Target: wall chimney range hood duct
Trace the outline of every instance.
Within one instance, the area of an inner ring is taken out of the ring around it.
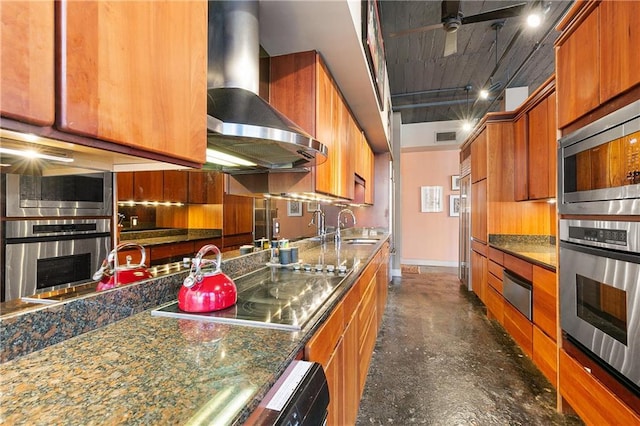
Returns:
[[[258,1],[208,1],[209,20],[208,31],[208,97],[207,108],[208,148],[248,160],[258,166],[223,166],[222,170],[229,173],[246,173],[251,170],[288,169],[306,170],[327,160],[327,148],[257,95],[259,87],[259,52]]]

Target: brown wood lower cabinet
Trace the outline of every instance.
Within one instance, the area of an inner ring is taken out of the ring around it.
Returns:
[[[561,395],[570,405],[586,424],[599,425],[640,425],[640,415],[632,410],[580,364],[562,349],[559,356],[559,386]]]
[[[557,346],[556,341],[548,337],[541,329],[534,325],[533,328],[533,337],[532,341],[533,345],[533,359],[534,363],[553,386],[557,388]]]
[[[502,325],[504,325],[504,308],[505,302],[501,294],[496,291],[492,286],[488,286],[486,293],[486,298],[487,314],[489,318],[495,319]]]
[[[318,330],[305,346],[305,360],[318,362],[324,367],[329,385],[330,396],[328,425],[351,425],[356,423],[357,413],[377,335],[379,318],[383,312],[378,311],[379,301],[381,282],[388,279],[388,273],[385,262],[388,255],[388,244],[383,247],[367,266],[361,275]]]
[[[472,288],[474,292],[480,299],[484,303],[486,303],[485,297],[487,285],[487,275],[488,271],[487,262],[487,258],[476,251],[471,251],[471,266]]]
[[[523,352],[531,358],[533,351],[533,343],[532,339],[533,327],[531,322],[514,307],[510,303],[505,301],[504,306],[504,327],[518,344],[522,348]]]

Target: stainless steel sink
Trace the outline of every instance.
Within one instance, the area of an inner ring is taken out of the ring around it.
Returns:
[[[368,245],[372,245],[378,243],[379,239],[361,238],[353,238],[351,239],[343,239],[343,242],[347,244]]]

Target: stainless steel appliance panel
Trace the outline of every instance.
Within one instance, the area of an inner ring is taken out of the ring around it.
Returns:
[[[640,233],[640,224],[624,222],[575,220],[560,220],[560,312],[562,329],[573,339],[583,346],[619,373],[623,380],[640,390],[640,290],[640,256],[638,252]],[[617,250],[610,250],[611,245]]]
[[[503,270],[503,295],[507,301],[511,304],[531,321],[532,319],[532,287],[531,283],[513,274],[506,270]]]
[[[458,275],[461,282],[470,292],[472,290],[471,277],[471,186],[470,163],[470,157],[463,161],[461,165],[460,194],[459,243],[459,268]]]
[[[111,242],[110,219],[68,219],[64,220],[45,220],[11,221],[5,222],[6,238],[4,242],[5,258],[4,273],[5,301],[93,281],[92,276],[108,253]]]
[[[564,137],[559,141],[558,162],[559,213],[566,214],[640,214],[640,101],[636,101]]]
[[[6,186],[4,190],[6,194],[6,217],[61,217],[84,216],[108,216],[112,215],[113,195],[113,174],[109,172],[101,172],[99,173],[75,174],[48,176],[42,176],[6,174]]]

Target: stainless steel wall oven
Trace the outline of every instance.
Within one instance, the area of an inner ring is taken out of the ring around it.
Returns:
[[[6,217],[60,217],[83,216],[108,216],[112,215],[113,195],[113,176],[111,172],[101,172],[97,173],[70,174],[47,176],[5,174],[5,181]]]
[[[606,221],[562,219],[560,223],[560,305],[561,326],[568,339],[593,357],[636,394],[640,395],[640,222]]]
[[[3,245],[5,260],[2,279],[3,299],[7,301],[43,292],[72,286],[92,281],[92,276],[108,253],[111,242],[110,219],[64,219],[42,220],[20,220],[4,222],[5,234]]]
[[[599,214],[636,215],[640,214],[640,99],[560,139],[560,145],[558,157],[558,209],[561,214]]]

